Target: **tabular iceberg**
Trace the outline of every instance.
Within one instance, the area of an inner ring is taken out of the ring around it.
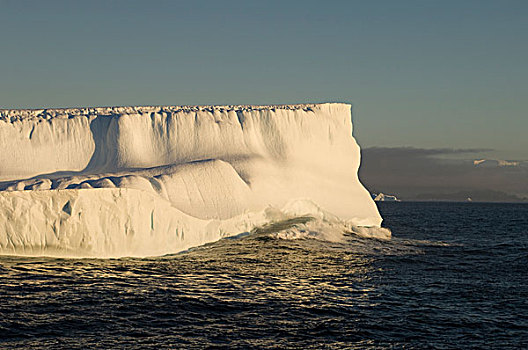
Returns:
[[[275,220],[306,215],[347,228],[360,234],[368,227],[380,228],[381,218],[370,195],[359,181],[357,174],[360,161],[360,150],[352,135],[351,108],[346,103],[258,106],[125,107],[31,110],[0,110],[0,254],[109,257],[159,255],[176,252],[250,230]],[[377,229],[378,236],[390,236],[389,230]]]

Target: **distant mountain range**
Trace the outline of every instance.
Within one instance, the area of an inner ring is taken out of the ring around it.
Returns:
[[[362,162],[359,174],[361,180],[372,193],[388,193],[404,201],[465,201],[488,202],[528,202],[528,162],[524,160],[507,160],[471,157],[472,153],[478,154],[483,150],[420,149],[403,147],[404,148],[367,148],[362,151]],[[459,159],[461,154],[470,156],[465,159]]]
[[[438,201],[455,201],[459,202],[463,201],[476,202],[521,202],[528,201],[528,198],[524,198],[516,195],[508,194],[503,192],[490,190],[460,190],[462,191],[447,193],[423,193],[414,197],[413,200]]]

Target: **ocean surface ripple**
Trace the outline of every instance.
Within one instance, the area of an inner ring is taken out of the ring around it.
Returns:
[[[0,257],[0,348],[58,349],[63,348],[270,348],[357,348],[411,348],[428,349],[475,348],[527,349],[528,342],[528,204],[430,203],[378,203],[385,223],[393,232],[392,240],[386,241],[347,235],[344,240],[336,242],[317,239],[285,239],[276,233],[286,228],[279,225],[234,239],[227,239],[175,255],[141,259],[69,259]],[[295,227],[299,222],[289,222],[282,226]]]

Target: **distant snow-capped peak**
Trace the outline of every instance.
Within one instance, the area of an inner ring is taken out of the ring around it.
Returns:
[[[478,160],[473,160],[473,164],[476,166],[489,166],[508,167],[513,167],[518,166],[522,163],[519,161],[502,160],[498,159],[476,159]]]

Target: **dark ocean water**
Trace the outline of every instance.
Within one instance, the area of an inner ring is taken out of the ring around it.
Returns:
[[[528,349],[528,204],[428,203],[379,203],[385,226],[393,230],[393,240],[387,241],[347,237],[345,242],[335,243],[311,239],[287,240],[274,238],[273,233],[264,231],[238,239],[228,239],[184,253],[160,258],[103,260],[0,257],[0,348],[156,348],[355,348],[359,349],[380,348],[454,349],[459,348]]]

